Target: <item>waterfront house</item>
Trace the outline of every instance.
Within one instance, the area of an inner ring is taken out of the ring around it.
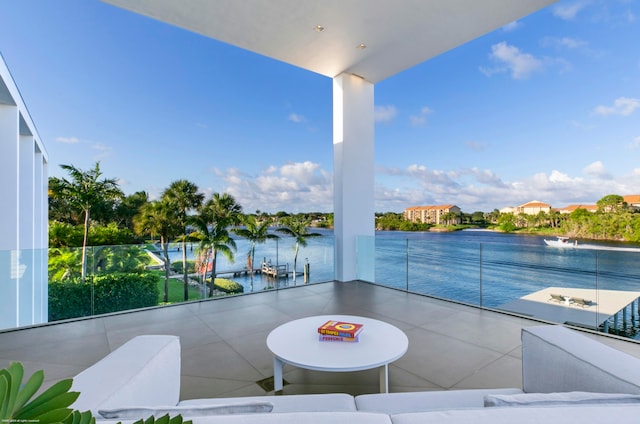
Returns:
[[[552,209],[550,204],[534,200],[521,205],[515,208],[516,213],[520,213],[528,215],[536,215],[541,212],[549,213]]]
[[[583,209],[593,213],[597,212],[598,208],[597,205],[593,204],[572,204],[562,208],[560,208],[554,209],[558,212],[562,214],[569,214],[573,212],[578,209]]]
[[[624,200],[631,209],[636,210],[640,210],[640,195],[624,195],[623,198]]]

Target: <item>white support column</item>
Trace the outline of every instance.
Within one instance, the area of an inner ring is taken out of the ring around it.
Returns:
[[[0,105],[0,199],[2,199],[3,206],[0,211],[0,328],[16,327],[18,320],[18,281],[14,278],[17,265],[16,248],[18,244],[19,209],[18,176],[19,115],[18,108],[12,105]]]
[[[35,287],[34,298],[34,323],[43,323],[48,321],[48,166],[46,157],[36,143],[35,148],[34,193],[34,280]]]
[[[333,79],[334,177],[334,191],[335,279],[339,281],[351,281],[357,278],[356,236],[375,236],[374,183],[374,85],[359,77],[349,74],[341,74]],[[374,244],[370,243],[370,252],[358,252],[358,255],[372,261]]]
[[[35,292],[34,281],[34,233],[35,227],[34,194],[35,142],[33,136],[20,134],[19,139],[19,159],[18,182],[19,202],[18,207],[19,211],[18,220],[19,221],[16,277],[18,284],[18,300],[19,304],[18,317],[18,326],[34,324],[34,296]]]

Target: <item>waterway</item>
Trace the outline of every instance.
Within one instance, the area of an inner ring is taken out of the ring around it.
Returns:
[[[545,246],[544,237],[500,233],[488,231],[461,231],[448,233],[380,231],[375,236],[375,283],[463,301],[469,303],[493,307],[548,286],[559,286],[640,291],[640,255],[637,244],[611,243],[589,243],[604,249],[561,249]],[[309,282],[321,282],[333,280],[334,270],[333,247],[333,233],[328,230],[312,230],[321,233],[323,237],[308,238],[306,247],[300,246],[297,261],[297,272],[302,273],[304,263],[310,264]],[[255,266],[265,261],[280,265],[286,264],[292,273],[296,242],[287,236],[255,246]],[[221,272],[240,270],[246,266],[246,257],[250,249],[250,243],[243,239],[236,239],[235,261],[231,261],[219,254],[217,268]],[[254,277],[254,291],[272,285],[271,279],[263,281]],[[173,262],[181,260],[181,253],[174,248],[170,255]],[[249,290],[247,282],[250,278],[232,277]],[[190,245],[187,249],[189,259],[193,259],[196,249]]]
[[[634,250],[588,249],[562,249],[545,246],[543,237],[480,231],[461,231],[449,233],[410,233],[392,232],[378,233],[376,240],[376,282],[417,292],[489,307],[496,307],[527,294],[552,286],[613,290],[640,291],[640,253],[636,251],[637,245],[617,243],[592,243],[593,246],[629,248]]]
[[[594,249],[562,249],[546,246],[542,236],[507,234],[488,231],[462,231],[447,233],[382,231],[376,233],[374,282],[381,285],[485,307],[495,308],[534,292],[550,287],[564,287],[611,290],[640,291],[640,246],[636,244],[588,242]],[[307,239],[308,245],[300,248],[297,263],[298,275],[295,282],[290,274],[289,278],[278,280],[279,287],[304,284],[302,273],[304,263],[309,265],[308,283],[331,281],[334,277],[333,232],[326,230],[318,230],[324,236]],[[272,240],[256,245],[255,260],[257,266],[264,260],[276,264],[287,264],[292,273],[295,243],[292,238],[283,237],[276,241]],[[220,256],[217,268],[222,271],[244,268],[250,245],[246,240],[238,239],[235,263]],[[275,279],[256,275],[252,285],[249,276],[228,277],[244,286],[246,292],[262,290],[275,287]],[[181,252],[173,252],[172,260],[180,260]]]

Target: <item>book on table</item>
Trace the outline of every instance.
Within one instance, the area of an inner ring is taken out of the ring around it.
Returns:
[[[346,337],[335,336],[320,334],[318,334],[319,341],[340,342],[358,342],[359,340],[359,336],[356,336],[352,338]]]
[[[321,335],[340,337],[352,339],[357,337],[363,329],[363,324],[355,323],[344,322],[335,320],[329,320],[318,328],[318,333]]]

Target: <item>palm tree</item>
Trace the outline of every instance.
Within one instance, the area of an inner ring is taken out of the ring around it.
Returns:
[[[284,226],[275,230],[277,231],[295,238],[295,250],[293,270],[293,279],[295,284],[296,279],[297,259],[300,246],[306,247],[307,243],[306,239],[310,237],[317,237],[322,235],[318,233],[309,233],[308,228],[310,224],[310,220],[306,220],[301,217],[296,218],[294,217],[286,217],[282,222]]]
[[[226,193],[214,193],[208,202],[206,207],[212,211],[214,220],[220,224],[218,225],[230,226],[234,226],[241,223],[242,215],[242,208],[235,200],[232,196]]]
[[[169,289],[168,285],[170,268],[170,259],[168,253],[168,245],[170,241],[183,231],[180,218],[175,206],[164,200],[146,203],[141,209],[141,213],[134,218],[134,227],[139,234],[144,234],[149,233],[153,236],[159,236],[163,254],[165,274],[164,291],[164,302],[168,302],[168,293]]]
[[[186,251],[186,242],[188,238],[187,231],[187,215],[188,211],[195,209],[201,205],[204,199],[204,195],[198,192],[198,188],[195,184],[183,179],[172,182],[168,188],[162,193],[162,199],[167,201],[172,205],[177,208],[179,217],[183,230],[183,236],[180,238],[182,250],[183,276],[184,290],[184,300],[188,301],[188,277]]]
[[[208,261],[210,256],[212,265],[211,278],[211,284],[209,290],[209,296],[213,296],[218,252],[222,253],[232,262],[234,258],[233,253],[236,249],[235,241],[231,237],[228,228],[239,223],[242,211],[241,206],[237,204],[235,200],[231,195],[224,193],[225,194],[214,193],[211,198],[199,210],[198,214],[190,218],[189,222],[196,230],[191,236],[199,240],[199,249],[201,256],[205,257],[204,270],[205,277],[208,269]]]
[[[99,179],[102,174],[100,170],[99,162],[96,162],[95,167],[88,171],[83,171],[71,165],[61,165],[61,168],[67,171],[72,179],[68,180],[65,178],[59,182],[59,187],[60,191],[67,200],[71,206],[81,210],[84,215],[84,228],[82,250],[82,263],[81,278],[83,282],[86,277],[86,250],[88,239],[88,231],[90,223],[90,214],[92,207],[105,200],[111,200],[123,197],[123,193],[119,188],[116,179]]]
[[[259,223],[254,215],[248,215],[243,218],[244,228],[238,228],[234,230],[236,234],[251,241],[251,247],[247,255],[248,269],[249,267],[251,286],[251,291],[253,291],[253,282],[255,249],[256,243],[263,243],[268,239],[274,239],[279,238],[277,235],[268,233],[269,222],[265,220]]]

